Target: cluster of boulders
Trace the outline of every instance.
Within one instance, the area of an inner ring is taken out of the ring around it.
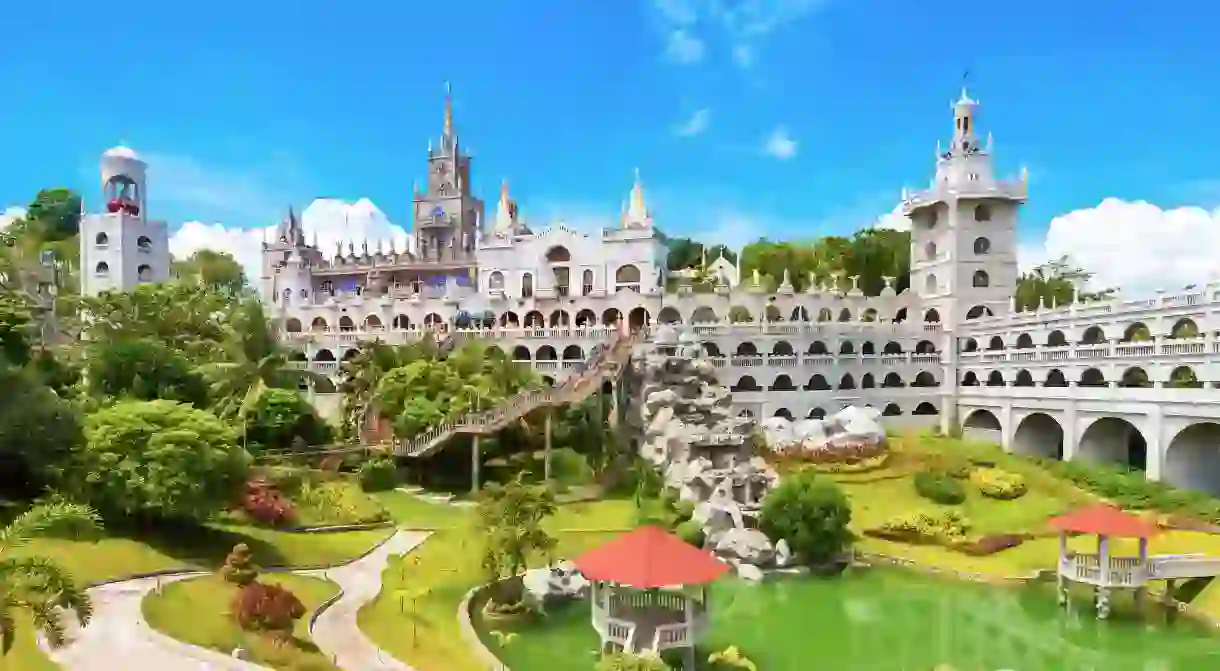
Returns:
[[[869,407],[848,406],[824,419],[812,419],[791,421],[783,417],[773,417],[762,421],[761,427],[768,448],[775,452],[811,456],[821,453],[839,453],[846,454],[874,449],[878,446],[884,446],[886,438],[885,431],[880,422],[880,413],[875,408]]]
[[[550,567],[531,569],[524,574],[522,581],[526,598],[540,610],[544,610],[545,606],[558,601],[575,598],[582,598],[587,595],[590,583],[578,570],[572,561],[563,560]]]
[[[785,566],[792,558],[785,541],[774,544],[757,527],[758,511],[765,496],[778,483],[779,475],[763,458],[752,453],[751,434],[756,426],[753,419],[733,413],[730,389],[718,383],[715,366],[704,357],[700,341],[691,332],[680,334],[664,326],[658,332],[649,351],[634,360],[640,402],[637,420],[644,436],[639,448],[640,456],[657,466],[664,475],[665,487],[680,500],[695,503],[692,520],[701,527],[706,547],[739,568],[737,573],[749,579],[762,579],[761,567]]]

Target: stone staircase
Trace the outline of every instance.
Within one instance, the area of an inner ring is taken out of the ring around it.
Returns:
[[[422,458],[433,454],[456,435],[488,435],[496,432],[538,408],[558,406],[580,402],[598,390],[604,378],[616,379],[622,372],[635,347],[644,335],[638,332],[627,336],[618,333],[610,344],[591,355],[581,373],[570,376],[559,386],[551,389],[522,392],[496,407],[486,411],[472,411],[455,420],[436,427],[424,433],[397,443],[393,453],[397,456]]]

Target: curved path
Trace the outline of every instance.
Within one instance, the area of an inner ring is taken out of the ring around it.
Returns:
[[[153,630],[144,619],[141,608],[142,600],[160,585],[208,574],[204,572],[184,572],[165,576],[134,579],[101,585],[87,590],[94,603],[94,613],[89,625],[81,629],[73,620],[68,623],[68,644],[58,649],[49,649],[40,634],[39,645],[65,671],[252,671],[272,671],[266,667],[234,659],[222,653],[178,641]],[[355,616],[360,608],[380,592],[382,574],[390,556],[409,552],[425,540],[428,533],[400,530],[366,556],[339,567],[323,570],[291,571],[299,575],[327,578],[339,584],[343,592],[339,599],[317,617],[311,629],[315,644],[344,670],[351,671],[413,671],[410,667],[381,652],[358,629]]]

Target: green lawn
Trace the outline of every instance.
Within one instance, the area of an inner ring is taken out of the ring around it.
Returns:
[[[383,500],[388,509],[414,513],[417,519],[426,519],[438,530],[421,548],[403,558],[392,559],[383,578],[383,587],[379,597],[360,611],[358,621],[362,630],[384,651],[421,671],[480,671],[484,668],[470,650],[458,628],[456,615],[461,599],[469,589],[486,580],[480,565],[481,542],[477,531],[473,528],[473,509],[437,505],[417,500],[412,503],[401,501],[398,507]],[[625,530],[634,526],[635,511],[631,500],[608,500],[560,506],[558,513],[545,524],[557,537],[556,557],[571,557],[602,543],[617,534],[607,529]],[[446,508],[451,512],[441,513],[428,507]],[[600,531],[561,531],[566,529],[595,529]]]
[[[338,592],[338,586],[328,581],[286,574],[263,574],[258,580],[288,588],[305,606],[308,613],[297,622],[292,640],[286,643],[276,643],[257,634],[244,632],[229,615],[229,603],[237,588],[218,576],[209,576],[172,583],[143,600],[142,609],[147,622],[155,629],[175,639],[228,654],[237,646],[249,650],[251,661],[271,668],[298,671],[333,671],[337,669],[312,642],[308,630],[308,618],[323,602]]]

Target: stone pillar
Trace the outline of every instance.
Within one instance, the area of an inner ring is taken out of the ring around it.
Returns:
[[[472,471],[471,492],[472,495],[477,495],[480,489],[480,475],[481,461],[480,436],[476,434],[472,437],[471,462]]]
[[[1096,613],[1097,619],[1108,619],[1110,612],[1110,550],[1108,536],[1098,536],[1098,555],[1100,579],[1101,584],[1096,591]]]
[[[553,408],[548,408],[544,420],[544,482],[549,483],[551,479],[552,432],[552,421],[554,412]]]

